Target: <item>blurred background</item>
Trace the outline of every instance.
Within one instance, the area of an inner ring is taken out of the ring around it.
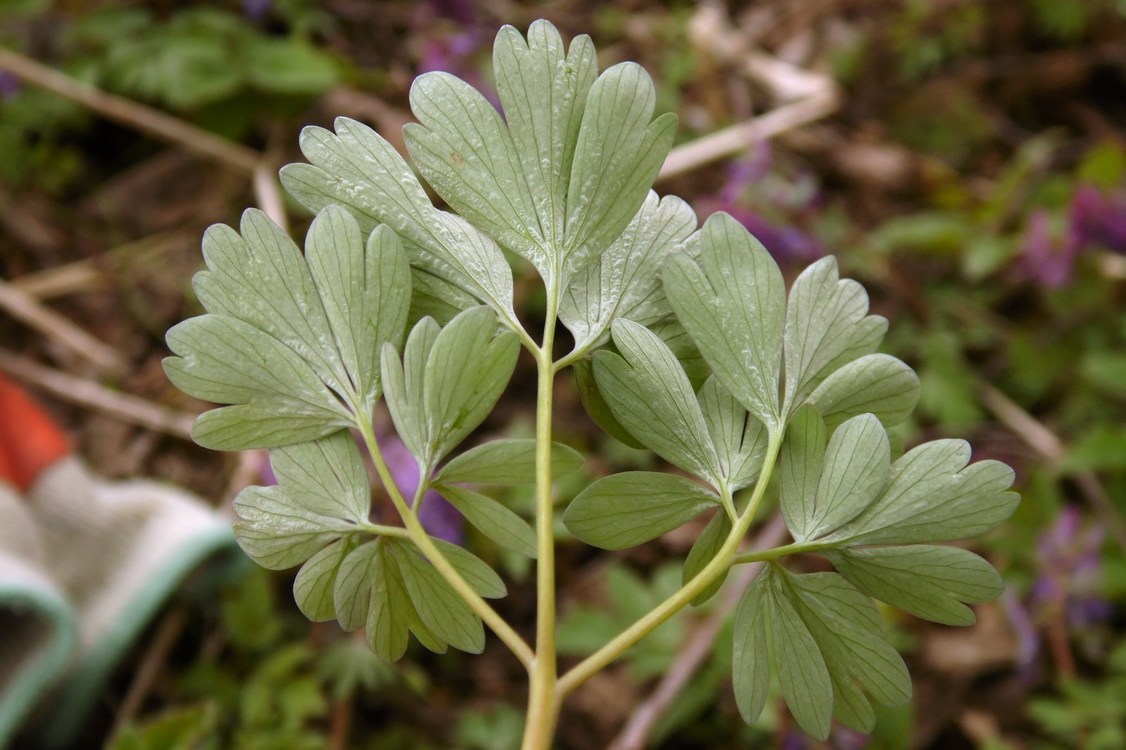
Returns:
[[[188,488],[224,509],[241,486],[262,480],[263,456],[220,456],[184,439],[189,416],[206,408],[172,389],[160,368],[166,328],[201,310],[189,287],[204,229],[257,204],[301,236],[310,217],[279,193],[276,167],[299,159],[298,130],[344,115],[363,120],[399,145],[411,78],[426,70],[447,70],[491,92],[490,44],[498,26],[548,18],[568,37],[589,32],[605,66],[627,59],[639,61],[656,79],[659,109],[680,114],[678,145],[656,189],[688,199],[700,216],[728,210],[762,240],[790,278],[823,253],[837,254],[844,275],[861,280],[891,327],[884,349],[915,366],[923,383],[920,407],[898,436],[904,446],[943,436],[970,438],[976,457],[1010,462],[1024,499],[1014,518],[974,547],[1001,570],[1009,585],[1001,600],[977,607],[976,626],[951,630],[887,610],[887,625],[912,670],[916,698],[910,706],[882,710],[872,738],[837,730],[826,744],[803,738],[780,708],[749,729],[741,723],[730,690],[730,636],[703,612],[682,613],[575,695],[564,711],[559,748],[1126,748],[1126,2],[1119,0],[763,0],[742,3],[373,1],[251,0],[235,2],[0,0],[0,368],[29,387],[73,437],[79,454],[103,477],[156,477]],[[295,609],[289,576],[248,569],[214,598],[181,594],[150,627],[104,689],[80,746],[99,747],[116,732],[115,748],[337,748],[505,750],[519,746],[524,696],[523,670],[494,642],[481,657],[430,654],[415,646],[392,668],[333,624],[309,625]],[[624,554],[607,556],[566,540],[560,547],[561,648],[570,656],[587,653],[677,586],[691,527]],[[601,434],[584,416],[569,378],[559,379],[558,437],[591,456],[583,472],[560,483],[564,498],[607,471],[655,466],[655,459]],[[498,609],[526,631],[535,611],[529,569],[464,529],[472,549],[501,568],[513,592]],[[533,379],[519,369],[513,386],[483,433],[531,435]],[[661,676],[687,669],[680,653],[686,641],[706,647],[671,698],[653,694]],[[517,297],[535,317],[537,279],[518,279]]]

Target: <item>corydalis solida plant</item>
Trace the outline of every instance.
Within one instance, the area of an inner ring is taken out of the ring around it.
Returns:
[[[309,163],[286,166],[282,181],[293,196],[316,213],[302,251],[259,211],[246,211],[240,229],[213,226],[203,238],[206,265],[193,284],[208,313],[170,329],[167,374],[184,392],[225,405],[200,416],[193,433],[200,444],[217,449],[269,448],[278,485],[245,489],[236,500],[236,533],[246,553],[269,569],[301,566],[293,590],[306,616],[364,630],[371,649],[389,661],[403,656],[411,635],[430,650],[483,650],[486,624],[528,669],[530,685],[524,749],[549,748],[563,698],[677,611],[712,596],[734,564],[769,562],[735,614],[734,691],[741,714],[752,723],[767,701],[772,671],[794,718],[805,731],[824,739],[833,717],[862,731],[874,726],[873,701],[892,705],[909,699],[910,681],[902,659],[886,641],[872,596],[937,622],[966,624],[974,618],[967,605],[998,594],[1001,580],[987,562],[966,550],[934,544],[980,534],[1006,519],[1016,504],[1010,468],[992,460],[969,464],[969,446],[953,439],[922,444],[894,460],[885,427],[905,419],[917,402],[918,380],[906,364],[876,351],[886,329],[858,283],[840,279],[831,257],[812,264],[786,291],[780,270],[765,249],[731,216],[715,214],[700,227],[687,203],[649,190],[674,138],[675,116],[653,117],[655,94],[647,73],[628,62],[599,73],[592,43],[582,36],[566,47],[554,27],[540,20],[523,36],[510,26],[500,30],[493,52],[503,119],[481,94],[452,75],[431,72],[416,79],[409,98],[417,121],[404,130],[413,169],[378,134],[350,119],[303,131],[300,145]],[[620,439],[649,448],[683,473],[628,472],[599,479],[570,501],[562,520],[580,540],[610,550],[644,543],[705,513],[714,514],[685,561],[682,588],[599,650],[560,675],[555,650],[555,586],[552,478],[581,465],[577,452],[552,441],[552,393],[556,375],[573,367],[585,406],[598,424]],[[502,547],[537,559],[536,639],[530,644],[486,601],[506,594],[504,581],[470,550],[428,536],[417,515],[427,490],[441,494],[480,532]],[[535,439],[497,440],[456,452],[506,389],[521,346],[533,356],[538,371]],[[414,498],[404,498],[387,468],[371,419],[381,398],[420,471]],[[532,264],[546,287],[543,333],[526,331],[513,307],[513,280],[505,249]],[[775,474],[791,543],[768,551],[739,552]],[[402,525],[373,523],[368,476],[351,430],[357,430]],[[530,522],[487,494],[488,486],[534,484],[535,516]],[[820,553],[837,572],[794,574],[782,563],[796,553]],[[555,352],[556,323],[566,326],[575,343],[568,353]],[[452,211],[434,208],[414,170],[436,191]]]

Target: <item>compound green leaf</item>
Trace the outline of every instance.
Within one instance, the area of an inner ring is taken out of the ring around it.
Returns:
[[[695,476],[704,478],[718,486],[720,473],[715,451],[691,384],[674,355],[658,336],[639,324],[619,318],[612,326],[614,341],[621,355],[606,351],[595,352],[594,372],[598,387],[617,421],[639,441],[674,465]]]
[[[243,213],[239,231],[222,224],[211,225],[204,235],[203,254],[208,269],[195,275],[192,286],[208,312],[240,320],[278,340],[310,365],[327,385],[343,398],[350,393],[348,374],[337,350],[319,290],[299,248],[263,211],[249,208]],[[324,289],[325,297],[335,294],[338,290]]]
[[[897,358],[884,354],[867,354],[846,364],[827,377],[808,397],[808,402],[816,406],[831,428],[854,416],[866,413],[875,414],[886,426],[897,424],[907,418],[914,409],[919,397],[919,380],[913,370]]]
[[[781,692],[795,720],[804,732],[823,740],[828,736],[833,708],[833,684],[828,666],[819,645],[802,619],[791,596],[781,583],[779,576],[772,565],[745,593],[736,612],[734,626],[733,686],[740,711],[745,721],[754,722],[764,705],[769,681],[767,662],[763,657],[769,652],[769,663],[777,676]]]
[[[860,356],[872,353],[879,344],[887,327],[887,321],[879,316],[868,316],[868,297],[863,287],[853,280],[839,279],[836,258],[826,257],[814,263],[799,275],[792,286],[788,301],[785,331],[786,404],[797,407],[817,385],[836,369]]]
[[[721,511],[714,514],[712,518],[696,540],[686,557],[682,573],[682,583],[686,584],[698,575],[703,568],[715,558],[732,529],[731,521],[727,514]],[[692,605],[699,606],[707,601],[719,591],[727,576],[727,570],[691,601]]]
[[[455,457],[445,464],[433,478],[434,483],[460,483],[514,485],[533,483],[535,479],[535,465],[536,443],[535,439],[499,439],[476,446]],[[577,470],[583,463],[582,455],[568,446],[554,441],[551,448],[552,475],[556,478]]]
[[[988,562],[968,550],[950,547],[926,545],[863,547],[827,551],[826,555],[842,575],[864,593],[924,619],[948,625],[970,625],[976,620],[973,611],[963,603],[976,603],[996,598],[1004,588],[1001,578]]]
[[[453,485],[436,484],[432,487],[454,506],[474,528],[499,545],[533,559],[537,554],[536,539],[534,531],[528,522],[496,500],[471,490]]]
[[[747,590],[741,599],[734,616],[733,635],[733,662],[732,683],[737,706],[743,719],[748,725],[754,725],[765,706],[769,693],[771,669],[769,649],[769,634],[772,602],[767,575],[760,575]]]
[[[602,254],[586,265],[576,274],[560,299],[559,318],[573,334],[576,351],[587,351],[605,343],[613,320],[624,317],[647,326],[670,313],[661,283],[660,272],[664,262],[696,228],[696,216],[688,204],[673,195],[659,200],[655,192],[650,191],[644,203],[625,230]]]
[[[431,452],[423,465],[428,465],[447,454],[484,420],[499,398],[512,375],[520,348],[518,338],[511,332],[498,333],[496,317],[490,309],[479,307],[462,312],[443,328],[435,340],[424,369],[425,390],[423,400],[430,432]]]
[[[366,640],[375,654],[386,661],[393,662],[401,658],[407,649],[413,608],[394,559],[386,544],[381,542],[371,585],[371,601],[365,625]]]
[[[589,91],[597,75],[597,61],[593,44],[585,34],[573,39],[565,55],[563,40],[554,25],[538,19],[530,26],[526,39],[512,26],[504,26],[497,35],[493,52],[494,71],[498,92],[521,169],[533,197],[543,236],[551,247],[562,247],[565,228],[566,202],[575,149]]]
[[[392,548],[406,589],[422,624],[436,640],[447,643],[461,650],[471,653],[480,653],[484,650],[485,638],[482,622],[433,567],[412,549],[396,542]]]
[[[565,289],[576,273],[604,251],[623,231],[640,208],[672,144],[677,120],[675,115],[667,113],[651,121],[656,99],[653,83],[645,70],[635,63],[621,63],[606,70],[590,88],[578,133],[567,195],[562,283]]]
[[[368,520],[371,504],[369,479],[357,443],[348,431],[340,431],[323,439],[272,450],[270,454],[271,466],[279,485],[296,498],[309,510],[354,524]]]
[[[846,421],[833,432],[823,456],[821,471],[810,515],[804,521],[805,532],[794,541],[802,542],[836,529],[862,512],[874,501],[886,482],[890,465],[890,447],[885,429],[873,414],[865,414]]]
[[[718,497],[703,485],[683,477],[655,472],[626,472],[598,479],[574,498],[564,514],[563,520],[569,530],[584,542],[605,549],[622,549],[646,542],[682,525],[707,509],[719,505]]]
[[[464,548],[441,539],[431,537],[431,539],[451,564],[474,590],[484,598],[501,598],[507,594],[506,587],[499,575],[486,563],[478,557]]]
[[[376,540],[364,544],[351,551],[340,564],[333,589],[334,606],[337,618],[342,628],[349,632],[357,630],[365,624],[371,603],[374,582],[385,575],[382,556],[380,552],[381,540]]]
[[[502,245],[529,260],[545,278],[551,278],[552,264],[534,201],[509,132],[496,109],[473,87],[449,73],[431,72],[418,77],[410,88],[410,104],[419,124],[409,124],[403,129],[406,143],[416,169],[451,207]]]
[[[221,409],[197,423],[195,434],[208,447],[228,449],[271,447],[319,437],[351,423],[354,414],[369,412],[380,394],[380,380],[375,358],[383,342],[400,340],[409,304],[406,261],[393,234],[383,228],[366,248],[355,223],[342,209],[330,208],[320,215],[309,232],[306,257],[260,210],[244,212],[240,234],[222,224],[211,227],[204,238],[204,254],[209,269],[196,275],[193,285],[210,313],[171,329],[167,342],[175,355],[164,362],[169,379],[191,395],[233,405],[234,409]]]
[[[353,524],[342,519],[326,516],[304,507],[299,498],[280,487],[249,487],[240,492],[235,501],[235,509],[240,518],[234,525],[237,540],[247,555],[265,568],[278,570],[292,567],[303,562],[328,543],[354,530]]]
[[[202,445],[220,450],[244,448],[250,446],[269,447],[319,438],[351,423],[351,415],[309,364],[278,340],[245,322],[221,315],[208,314],[185,320],[168,331],[167,342],[175,356],[164,359],[164,369],[171,382],[183,391],[199,398],[234,405],[211,410],[200,417],[193,428],[193,436]]]
[[[798,575],[783,572],[774,576],[773,590],[789,599],[802,624],[812,637],[830,675],[836,700],[844,700],[844,716],[862,723],[854,729],[870,732],[874,715],[863,707],[866,699],[861,689],[882,705],[899,705],[910,700],[912,687],[909,674],[901,656],[886,640],[879,615],[870,598],[856,589],[837,573],[820,573]]]
[[[310,620],[315,622],[328,621],[336,617],[334,598],[335,581],[342,563],[345,558],[356,545],[352,537],[336,540],[311,556],[299,570],[293,585],[294,598],[301,612]]]
[[[594,374],[593,361],[591,357],[586,357],[575,362],[573,367],[577,389],[584,409],[598,427],[606,433],[631,448],[644,449],[645,445],[632,436],[614,415],[604,396],[599,389]]]
[[[666,293],[678,318],[719,380],[750,413],[772,430],[781,422],[779,395],[785,314],[785,290],[780,270],[765,248],[735,219],[725,213],[717,213],[708,219],[699,235],[700,264],[682,255],[672,255],[663,273]]]
[[[365,245],[358,225],[351,215],[339,207],[328,207],[313,220],[306,242],[306,260],[318,290],[325,290],[321,298],[336,345],[354,390],[362,396],[365,413],[373,407],[380,391],[379,350],[383,343],[401,346],[410,300],[410,275],[408,263],[397,235],[387,226],[381,225],[374,230]]]
[[[315,212],[329,205],[341,205],[357,219],[363,232],[369,232],[378,224],[388,224],[400,238],[411,265],[420,268],[491,306],[511,328],[519,325],[512,310],[512,273],[498,245],[463,219],[434,208],[411,168],[387,141],[363,124],[345,117],[335,120],[335,133],[318,127],[306,127],[301,134],[301,149],[311,164],[291,164],[283,168],[281,175],[284,186],[298,201]]]
[[[795,540],[808,538],[811,530],[810,524],[815,514],[815,502],[824,454],[829,438],[824,421],[813,407],[806,405],[794,412],[781,449],[779,465],[780,477],[780,505],[787,527]]]
[[[719,474],[732,492],[754,484],[761,470],[767,446],[767,434],[763,424],[749,415],[745,408],[712,375],[696,394],[718,461]]]
[[[270,487],[249,487],[239,494],[234,505],[240,520],[235,523],[235,535],[248,555],[268,569],[283,569],[301,563],[326,544],[356,530],[356,525],[367,518],[370,507],[370,487],[358,450],[349,433],[342,431],[323,439],[272,451],[271,459],[280,484]]]
[[[417,324],[408,337],[401,364],[392,348],[385,346],[382,357],[387,403],[399,435],[419,464],[429,470],[481,423],[495,404],[511,377],[519,350],[519,341],[510,331],[499,332],[495,315],[486,307],[479,306],[461,312],[442,329],[426,317]]]
[[[1008,492],[1014,477],[1012,469],[999,461],[985,460],[969,465],[970,447],[964,440],[939,440],[923,444],[913,449],[892,464],[887,484],[881,495],[858,516],[825,538],[836,546],[921,543],[961,539],[980,534],[994,527],[1011,514],[1019,500],[1016,493]]]
[[[423,395],[425,391],[425,366],[441,328],[431,318],[423,318],[412,329],[405,344],[401,361],[394,347],[389,344],[383,346],[381,353],[381,369],[386,401],[398,435],[414,457],[425,455],[430,438],[429,428],[424,409]]]

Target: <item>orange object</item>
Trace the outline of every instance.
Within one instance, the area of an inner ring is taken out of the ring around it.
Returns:
[[[71,452],[70,441],[49,415],[21,388],[0,374],[0,480],[9,483],[21,491],[26,491],[46,468]]]

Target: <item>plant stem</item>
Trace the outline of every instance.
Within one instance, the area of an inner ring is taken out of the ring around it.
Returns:
[[[713,559],[693,578],[659,605],[597,651],[579,663],[559,679],[558,692],[563,698],[611,662],[689,603],[730,567],[740,543],[748,530],[763,498],[781,446],[782,430],[778,430],[771,435],[759,479],[750,501]]]
[[[836,546],[832,542],[816,541],[793,543],[772,549],[749,551],[735,556],[732,561],[732,565],[749,563],[773,561],[783,557],[808,552],[813,552]]]
[[[520,636],[472,587],[441,552],[427,533],[419,520],[407,504],[393,479],[381,453],[370,418],[356,420],[362,437],[386,491],[404,523],[406,532],[426,558],[453,589],[508,647],[527,669],[532,670],[536,656]],[[426,488],[426,483],[420,482],[415,504]]]
[[[558,691],[555,621],[554,500],[552,493],[552,471],[551,462],[553,391],[556,368],[552,361],[558,297],[549,286],[543,341],[535,352],[537,365],[536,470],[535,494],[537,553],[537,612],[535,658],[532,668],[528,704],[522,750],[547,750],[551,745],[560,711],[561,697]]]

